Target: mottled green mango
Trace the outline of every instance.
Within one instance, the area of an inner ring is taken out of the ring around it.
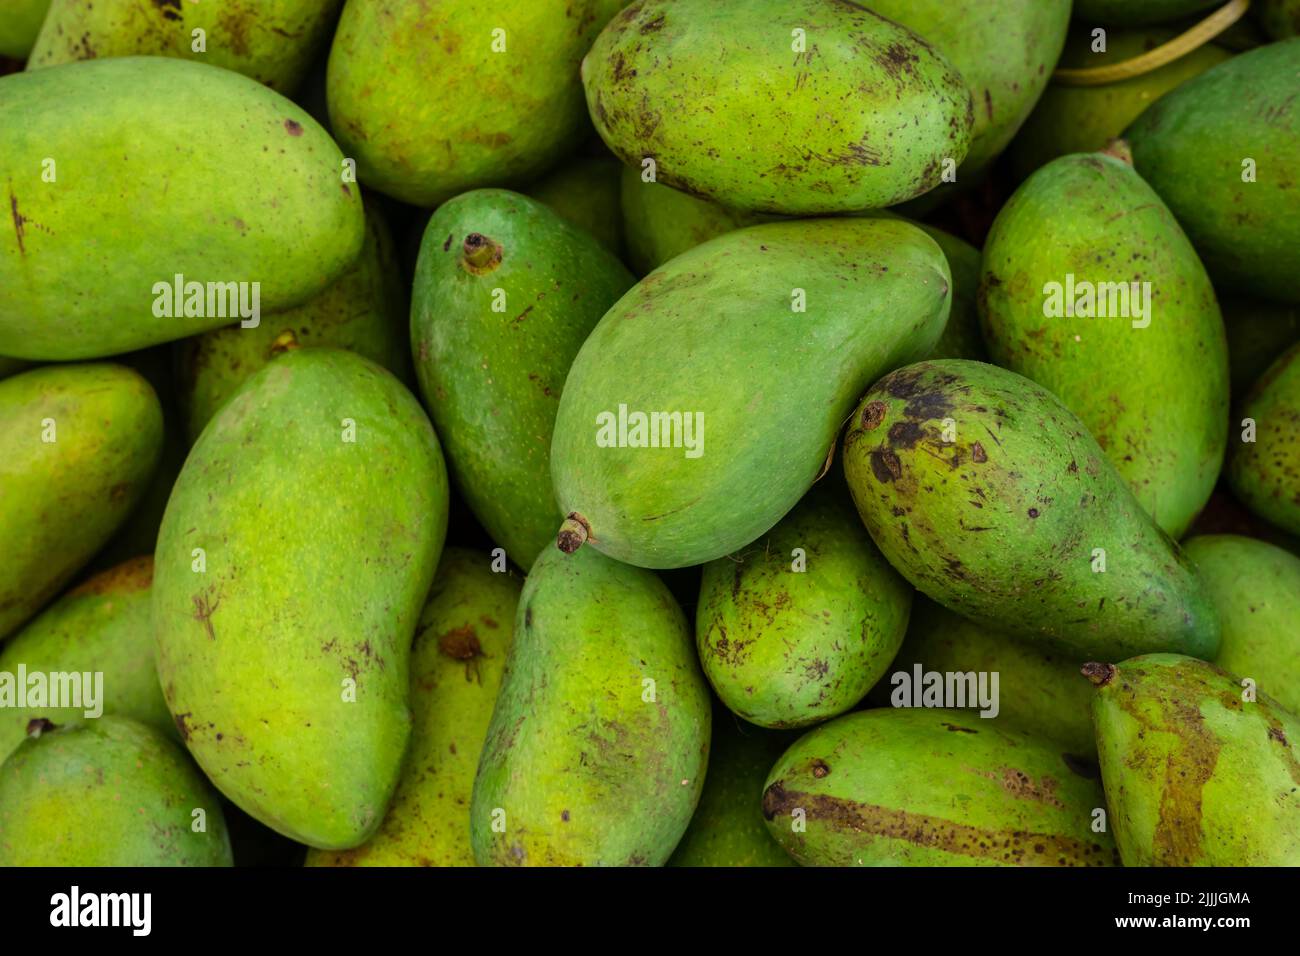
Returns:
[[[288,95],[296,90],[314,58],[328,38],[343,0],[205,0],[193,4],[161,0],[53,0],[27,63],[30,70],[90,59],[141,55],[175,57],[197,60],[240,73]],[[204,31],[204,49],[195,50],[195,30]]]
[[[149,607],[153,565],[152,557],[139,557],[99,574],[67,593],[0,648],[0,764],[27,736],[29,722],[42,717],[60,726],[85,717],[113,714],[132,718],[174,736],[174,726],[157,681]],[[30,682],[24,694],[28,706],[18,707],[16,696],[7,698],[6,693],[18,693],[20,666],[29,677],[38,674],[103,674],[98,688],[93,677],[82,685],[83,702],[91,703],[85,696],[88,690],[96,699],[91,707],[50,707],[49,689],[42,689],[43,699],[33,702]],[[15,681],[7,690],[5,682]]]
[[[92,61],[0,78],[0,182],[5,183],[13,228],[0,231],[0,353],[23,358],[63,360],[116,354],[219,327],[241,317],[232,298],[239,282],[250,313],[255,281],[259,310],[269,312],[299,304],[339,277],[360,251],[364,227],[359,189],[343,181],[343,156],[325,131],[296,105],[250,79],[206,64],[155,57],[127,57]],[[175,296],[176,277],[205,287]]]
[[[1300,304],[1300,286],[1294,279],[1300,271],[1300,187],[1294,175],[1295,158],[1300,155],[1300,100],[1295,96],[1300,65],[1300,37],[1242,53],[1176,88],[1143,112],[1124,134],[1131,146],[1136,169],[1160,195],[1186,231],[1220,290],[1234,289],[1245,294]]]
[[[793,733],[764,730],[745,723],[720,705],[714,708],[708,766],[703,792],[690,824],[669,861],[668,866],[689,867],[792,867],[794,862],[769,835],[761,812],[761,793],[769,770],[796,737]]]
[[[347,0],[328,60],[328,105],[332,128],[348,155],[355,158],[362,182],[405,202],[430,207],[468,189],[524,179],[543,173],[572,148],[585,124],[578,64],[602,26],[622,6],[622,0],[500,0],[490,6],[466,3],[411,3],[406,0]]]
[[[1283,40],[1300,35],[1300,0],[1258,0],[1254,6],[1258,21],[1268,35],[1275,40]]]
[[[0,523],[4,556],[0,566],[0,640],[7,636],[52,598],[113,534],[139,500],[157,464],[163,439],[163,420],[158,398],[147,382],[131,369],[109,364],[43,366],[0,381]]]
[[[1300,866],[1300,721],[1265,694],[1254,694],[1235,677],[1213,664],[1174,654],[1150,654],[1118,664],[1088,664],[1088,677],[1099,687],[1093,702],[1093,717],[1112,828],[1124,866]]]
[[[448,484],[437,438],[417,402],[387,370],[353,353],[330,348],[290,350],[257,373],[223,406],[195,444],[173,491],[159,535],[152,606],[159,678],[170,710],[191,752],[214,784],[251,815],[289,837],[323,849],[349,848],[365,842],[378,826],[397,782],[409,733],[408,658],[412,636],[442,548],[448,512]]]
[[[1096,811],[1105,807],[1101,785],[1053,746],[1031,735],[1005,731],[957,710],[881,708],[846,715],[808,732],[784,754],[769,774],[761,802],[771,835],[801,864],[823,866],[1099,866],[1119,864],[1110,834],[1093,830]]]
[[[376,202],[366,201],[366,237],[359,257],[338,280],[317,296],[295,308],[263,317],[256,329],[234,324],[176,342],[176,386],[189,444],[193,443],[217,410],[248,379],[288,345],[337,347],[358,353],[387,368],[400,378],[409,378],[406,325],[407,295],[389,230]]]
[[[6,0],[0,11],[0,56],[21,60],[26,59],[30,52],[52,0]]]
[[[940,184],[946,159],[960,164],[969,149],[974,110],[965,79],[947,59],[914,33],[856,4],[830,0],[749,0],[739,8],[709,0],[636,0],[610,21],[582,62],[582,78],[593,123],[608,146],[624,163],[639,168],[646,157],[655,159],[657,181],[740,209],[800,215],[881,208],[922,194]]]
[[[1227,335],[1231,391],[1234,401],[1242,398],[1281,354],[1300,340],[1300,304],[1289,305],[1245,297],[1222,298],[1220,303]]]
[[[1138,26],[1172,21],[1222,4],[1223,0],[1074,0],[1073,15],[1076,20],[1087,25]]]
[[[421,615],[411,653],[411,699],[413,730],[402,778],[380,829],[371,840],[356,849],[334,852],[311,850],[307,856],[307,866],[474,866],[470,840],[470,803],[475,776],[511,642],[521,585],[518,579],[506,573],[494,573],[489,555],[458,548],[445,549],[429,597]]]
[[[72,867],[231,866],[231,848],[218,796],[180,747],[146,725],[124,717],[107,716],[46,731],[24,742],[0,767],[0,867],[29,866]]]
[[[857,396],[884,372],[931,353],[949,315],[951,278],[945,258],[934,241],[909,223],[878,217],[768,223],[728,233],[677,257],[642,280],[605,315],[577,354],[561,399],[550,457],[556,497],[567,520],[558,544],[571,550],[585,540],[612,557],[645,567],[670,568],[698,564],[732,553],[762,535],[796,504],[820,473]],[[636,430],[631,414],[677,415],[678,426]]]
[[[623,166],[611,156],[603,155],[563,163],[548,176],[530,186],[526,191],[527,195],[547,206],[566,220],[578,226],[598,239],[612,252],[620,256],[624,248],[620,185]]]
[[[1048,387],[1078,416],[1147,510],[1170,536],[1180,537],[1206,502],[1221,470],[1226,443],[1229,390],[1226,337],[1214,290],[1194,249],[1160,198],[1122,158],[1099,153],[1061,157],[1031,176],[1001,209],[986,240],[978,302],[983,333],[994,362]]]
[[[874,540],[890,563],[923,593],[961,615],[1007,633],[1051,643],[1069,654],[1120,658],[1147,651],[1172,650],[1210,657],[1217,651],[1220,624],[1194,568],[1149,517],[1077,417],[1046,389],[1012,372],[976,362],[943,359],[898,369],[871,387],[851,420],[844,440],[844,468],[857,508]]]
[[[1058,156],[1101,151],[1154,101],[1188,80],[1231,57],[1230,52],[1215,44],[1205,44],[1164,66],[1121,81],[1098,85],[1077,86],[1054,83],[1048,86],[1008,150],[1016,180],[1022,180]],[[1104,50],[1094,50],[1093,28],[1078,24],[1067,39],[1059,67],[1077,69],[1109,67],[1148,53],[1176,35],[1176,31],[1164,28],[1140,30],[1107,30]]]
[[[704,781],[710,733],[710,699],[696,660],[685,617],[662,582],[652,573],[613,561],[589,548],[571,556],[549,549],[538,558],[523,588],[506,670],[481,757],[471,805],[471,845],[478,865],[663,865],[689,824]]]
[[[540,203],[506,190],[478,190],[456,197],[439,208],[427,225],[417,267],[411,314],[411,347],[425,404],[446,447],[452,474],[463,497],[490,535],[526,571],[539,552],[550,545],[563,517],[552,489],[549,457],[553,425],[570,365],[595,323],[635,281],[617,258],[592,237]]]
[[[1241,423],[1240,430],[1234,430],[1232,451],[1226,472],[1229,483],[1236,496],[1257,515],[1293,535],[1300,535],[1300,427],[1300,342],[1281,356],[1253,386],[1234,417]],[[1254,441],[1243,440],[1249,427]]]
[[[704,567],[695,623],[696,642],[704,672],[721,700],[737,715],[758,726],[782,728],[804,727],[852,709],[886,672],[903,639],[914,591],[881,556],[858,519],[842,487],[819,485],[775,527],[741,551],[713,561]]]

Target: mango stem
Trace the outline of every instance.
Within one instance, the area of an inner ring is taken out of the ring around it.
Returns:
[[[571,554],[578,550],[587,540],[590,535],[590,528],[585,518],[575,512],[569,514],[563,523],[557,535],[556,544],[559,549],[566,554]]]

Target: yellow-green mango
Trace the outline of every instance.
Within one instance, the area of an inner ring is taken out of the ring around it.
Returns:
[[[1234,401],[1242,399],[1279,356],[1300,340],[1300,304],[1284,304],[1246,297],[1222,297],[1220,303],[1227,336],[1231,390]]]
[[[152,610],[159,678],[170,710],[191,753],[215,785],[249,814],[294,840],[323,849],[357,847],[376,831],[397,783],[410,728],[408,663],[411,640],[442,548],[448,512],[448,483],[436,436],[414,397],[385,369],[349,351],[320,348],[290,350],[250,378],[220,410],[192,448],[169,501],[158,540]]]
[[[470,839],[470,804],[475,776],[511,642],[521,585],[517,577],[493,571],[489,555],[451,546],[445,550],[417,628],[411,654],[411,699],[413,730],[402,776],[380,830],[366,843],[356,849],[332,852],[311,849],[305,863],[309,866],[474,866]]]
[[[1232,450],[1226,471],[1228,481],[1235,495],[1257,515],[1293,535],[1300,535],[1300,437],[1300,342],[1281,355],[1254,385],[1243,401],[1235,418]]]
[[[978,303],[983,332],[993,361],[1049,388],[1079,417],[1157,523],[1174,538],[1181,536],[1208,499],[1220,471],[1226,446],[1229,391],[1226,336],[1212,285],[1194,249],[1161,199],[1123,158],[1104,153],[1063,156],[1032,175],[1001,208],[985,243]]]
[[[1087,25],[1139,26],[1176,20],[1221,4],[1224,0],[1074,0],[1073,15],[1076,20]]]
[[[201,61],[243,74],[285,94],[292,94],[329,35],[343,0],[204,0],[195,3],[178,0],[51,0],[49,12],[32,49],[27,68],[31,70],[89,59],[143,55],[177,57]],[[202,49],[197,49],[195,31],[202,31]]]
[[[720,5],[714,0],[636,0],[610,21],[582,62],[582,77],[592,121],[607,145],[625,163],[641,169],[643,160],[653,158],[658,182],[743,210],[801,215],[881,208],[922,194],[940,184],[946,161],[961,163],[970,147],[974,110],[966,82],[951,62],[913,32],[857,4],[835,0],[750,0]]]
[[[23,742],[0,767],[0,867],[152,867],[231,866],[231,845],[217,795],[180,747],[150,727],[125,717],[107,716],[47,730]]]
[[[611,251],[621,257],[624,248],[620,185],[623,167],[612,156],[603,155],[568,161],[560,165],[551,174],[528,187],[526,194],[550,208],[566,220],[578,226],[598,239]]]
[[[994,629],[1048,643],[1075,656],[1120,658],[1164,649],[1210,657],[1218,650],[1220,623],[1194,567],[1150,518],[1080,421],[1055,395],[1028,379],[996,366],[961,360],[940,360],[903,367],[880,380],[868,391],[850,421],[844,441],[844,469],[855,503],[872,537],[890,563],[919,590],[955,612]]]
[[[1151,654],[1114,664],[1092,663],[1086,671],[1097,688],[1092,706],[1101,770],[1115,838],[1124,866],[1300,866],[1300,720],[1274,701],[1213,664],[1176,654]]]
[[[27,59],[52,0],[6,0],[0,11],[0,56],[21,60]]]
[[[823,469],[841,426],[864,389],[884,372],[931,353],[948,319],[952,280],[942,251],[923,231],[905,221],[882,218],[846,218],[767,223],[728,233],[678,256],[635,285],[597,324],[573,363],[561,400],[550,456],[557,500],[567,519],[557,543],[569,551],[587,541],[613,558],[644,567],[669,568],[700,564],[739,550],[769,529],[796,504]],[[675,430],[648,429],[651,413],[677,415]],[[639,431],[633,415],[646,416]]]
[[[796,742],[769,772],[761,803],[772,837],[803,866],[1105,866],[1119,863],[1110,833],[1093,829],[1105,802],[1099,782],[1050,744],[1030,734],[1002,730],[966,712],[954,710],[881,708],[845,715],[812,730]]]
[[[526,179],[546,171],[572,147],[586,123],[578,65],[600,28],[622,5],[622,0],[505,0],[489,5],[469,3],[413,3],[408,0],[347,0],[330,51],[327,90],[331,127],[365,184],[412,205],[431,207],[465,190]]]
[[[1265,31],[1272,39],[1279,41],[1300,35],[1300,0],[1258,0],[1254,6],[1257,18]]]
[[[471,804],[471,845],[478,865],[539,866],[659,866],[666,862],[690,821],[704,781],[710,734],[710,698],[697,662],[685,618],[664,584],[653,573],[616,562],[589,548],[569,556],[553,549],[543,552],[529,574],[521,596],[504,677],[481,756]]]
[[[231,294],[240,290],[247,312],[280,310],[306,301],[343,273],[360,252],[365,227],[358,187],[343,180],[343,155],[322,128],[295,104],[245,76],[201,63],[156,57],[125,57],[91,61],[0,78],[0,178],[12,228],[0,230],[0,353],[21,358],[63,360],[111,355],[194,334],[241,319]],[[175,296],[176,276],[203,287]]]
[[[159,400],[147,381],[133,370],[109,363],[42,366],[0,381],[0,527],[3,531],[3,560],[0,564],[0,640],[8,636],[58,593],[127,518],[149,482],[157,464],[163,440],[163,420]]]

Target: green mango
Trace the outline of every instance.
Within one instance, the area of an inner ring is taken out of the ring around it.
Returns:
[[[725,705],[750,723],[773,728],[802,727],[833,717],[854,707],[886,672],[904,637],[913,594],[912,588],[887,564],[857,519],[847,495],[838,488],[819,485],[770,532],[741,551],[713,561],[704,567],[695,623],[697,647],[704,673]]]
[[[361,254],[342,276],[320,294],[296,308],[265,316],[255,329],[230,325],[176,342],[176,388],[189,444],[193,443],[216,412],[242,384],[288,345],[333,347],[350,350],[380,364],[404,380],[409,378],[406,326],[407,296],[391,235],[376,202],[366,200],[366,232]]]
[[[994,362],[1051,389],[1082,421],[1156,522],[1173,537],[1180,537],[1206,502],[1221,470],[1226,444],[1229,391],[1226,337],[1213,287],[1191,244],[1158,196],[1123,159],[1101,153],[1060,157],[1030,177],[1001,209],[986,240],[978,301],[983,333]],[[1087,315],[1071,315],[1086,293]]]
[[[1116,841],[1125,866],[1300,866],[1300,721],[1265,694],[1253,698],[1237,679],[1213,664],[1174,654],[1150,654],[1116,664],[1089,664],[1088,676],[1098,688],[1092,705],[1102,775]]]
[[[1167,22],[1204,11],[1221,4],[1225,0],[1074,0],[1073,13],[1075,20],[1088,25],[1138,26]]]
[[[1230,52],[1214,44],[1206,44],[1161,67],[1121,81],[1099,85],[1075,86],[1056,83],[1049,85],[1007,151],[1016,181],[1020,181],[1059,156],[1101,151],[1150,105],[1169,91],[1231,57]],[[1104,49],[1094,51],[1093,28],[1077,25],[1068,38],[1059,65],[1063,68],[1079,69],[1112,66],[1148,53],[1177,34],[1169,29],[1107,30]]]
[[[283,93],[291,94],[298,88],[312,61],[328,39],[343,0],[204,0],[200,3],[169,2],[165,0],[54,0],[32,49],[27,68],[32,70],[88,59],[134,56],[164,56],[197,60],[243,74]],[[196,51],[194,31],[204,31],[204,48]]]
[[[622,6],[622,0],[501,0],[490,5],[463,3],[411,3],[406,0],[347,0],[330,52],[327,83],[328,108],[332,127],[347,155],[355,158],[361,182],[405,202],[430,208],[465,190],[525,179],[546,171],[571,148],[586,124],[577,64],[605,22]]]
[[[1076,416],[1054,395],[1032,381],[995,366],[960,360],[941,360],[900,368],[875,384],[854,413],[844,440],[844,470],[860,515],[886,559],[919,590],[955,612],[994,629],[1048,643],[1073,656],[1123,657],[1147,651],[1173,650],[1211,657],[1219,645],[1219,621],[1194,568],[1147,514]]]
[[[1157,191],[1184,228],[1223,293],[1232,290],[1281,302],[1300,303],[1300,288],[1294,280],[1300,269],[1300,193],[1294,178],[1295,157],[1300,154],[1300,104],[1296,97],[1296,77],[1300,69],[1300,38],[1266,45],[1236,56],[1178,87],[1143,112],[1125,132],[1138,173]]]
[[[623,162],[640,169],[644,158],[654,158],[657,181],[739,209],[799,215],[881,208],[922,194],[940,184],[946,159],[960,164],[970,146],[974,109],[965,79],[947,59],[914,33],[856,4],[832,0],[748,0],[739,7],[710,0],[638,0],[609,22],[581,63],[590,116],[604,141]]]
[[[310,850],[307,855],[307,866],[474,866],[470,840],[470,803],[477,767],[511,643],[521,584],[513,575],[493,572],[488,556],[461,548],[446,548],[420,619],[411,653],[412,738],[401,780],[381,827],[372,839],[356,849],[333,852]]]
[[[21,744],[0,767],[0,866],[92,867],[231,866],[231,846],[217,795],[180,747],[150,727],[125,717],[108,716],[47,730]]]
[[[1300,0],[1258,0],[1254,6],[1257,18],[1267,35],[1275,40],[1284,40],[1300,35]]]
[[[219,411],[192,449],[169,501],[159,536],[152,604],[158,671],[167,704],[192,754],[218,789],[259,821],[302,843],[328,850],[358,846],[376,830],[396,785],[409,733],[407,654],[442,547],[448,514],[448,484],[437,438],[417,402],[386,369],[348,351],[322,348],[290,350],[250,378]]]
[[[52,0],[6,0],[0,11],[0,56],[23,60],[28,57]]]
[[[0,528],[4,529],[4,558],[0,565],[0,640],[8,636],[58,593],[127,518],[144,491],[157,464],[163,439],[163,419],[158,399],[148,382],[131,369],[109,363],[39,367],[0,381]]]
[[[939,244],[949,265],[952,281],[952,304],[948,321],[938,342],[928,358],[960,358],[987,362],[987,353],[980,328],[977,304],[977,293],[981,275],[982,255],[980,251],[965,241],[938,228],[922,223],[914,223]]]
[[[728,233],[678,256],[642,280],[601,319],[577,355],[561,398],[550,457],[557,499],[568,518],[557,543],[569,551],[586,540],[613,558],[645,567],[670,568],[703,563],[738,550],[769,529],[796,504],[822,470],[855,399],[882,373],[931,353],[949,316],[951,278],[945,257],[932,239],[907,222],[881,218],[850,218],[768,223]],[[681,429],[671,433],[637,431],[631,415],[677,414]],[[628,434],[616,435],[616,417],[628,410]],[[628,444],[653,437],[660,448]]]
[[[549,549],[539,557],[524,585],[503,681],[482,752],[472,797],[470,841],[478,865],[663,865],[689,824],[704,781],[710,733],[710,700],[681,610],[657,576],[585,549],[571,556]]]
[[[714,711],[707,774],[698,805],[689,825],[668,862],[669,867],[790,867],[796,864],[770,836],[762,816],[760,800],[763,785],[771,767],[796,737],[793,733],[764,730],[745,723],[719,705]]]
[[[553,424],[571,362],[597,321],[635,281],[614,255],[591,236],[535,200],[504,190],[476,190],[444,203],[428,222],[417,266],[411,313],[411,347],[425,404],[446,447],[454,479],[462,496],[494,540],[525,570],[552,541],[563,516],[556,502],[550,476],[549,454]]]
[[[606,155],[574,160],[559,166],[549,175],[530,186],[526,191],[527,195],[550,208],[564,219],[596,237],[612,252],[621,256],[624,247],[623,234],[623,214],[621,208],[620,181],[623,167],[611,156]]]
[[[5,182],[14,228],[0,237],[0,353],[21,358],[63,360],[110,355],[194,334],[232,322],[234,283],[261,283],[244,287],[244,303],[269,312],[300,304],[340,275],[360,252],[364,226],[359,190],[341,179],[344,158],[327,134],[299,107],[246,77],[205,64],[167,58],[129,57],[91,61],[0,78],[0,182]],[[177,275],[187,284],[212,284],[212,293],[174,296]]]
[[[1293,535],[1300,535],[1300,444],[1296,437],[1300,432],[1300,342],[1285,352],[1254,385],[1242,403],[1238,419],[1243,423],[1241,437],[1245,436],[1247,419],[1253,422],[1253,441],[1242,440],[1233,447],[1226,471],[1229,484],[1238,498],[1254,513]]]
[[[1227,336],[1231,390],[1233,401],[1240,400],[1276,359],[1291,346],[1300,341],[1300,305],[1289,305],[1245,297],[1227,297],[1220,300]]]
[[[0,647],[0,676],[0,697],[0,763],[24,740],[30,722],[42,717],[60,725],[84,718],[88,710],[130,717],[174,737],[174,726],[160,689],[154,663],[154,646],[149,614],[153,558],[138,557],[96,575],[71,590]],[[26,707],[17,707],[16,695],[5,702],[7,693],[17,693],[20,666],[29,677],[36,674],[101,674],[102,685],[87,687],[83,676],[83,699],[89,707],[50,707],[48,698],[33,705],[28,694]],[[4,686],[7,680],[16,681],[7,692]],[[88,690],[96,699],[93,703],[85,698]]]
[[[1119,863],[1110,834],[1093,830],[1096,809],[1105,807],[1101,786],[1051,745],[1031,735],[1004,731],[958,710],[880,708],[843,716],[809,731],[782,756],[768,776],[761,802],[771,835],[800,864],[822,866],[1105,866]]]
[[[1079,678],[1082,660],[977,624],[919,595],[914,603],[906,637],[890,669],[891,674],[906,673],[911,688],[917,664],[927,673],[998,673],[998,715],[979,719],[1003,730],[1033,733],[1056,744],[1069,754],[1085,761],[1095,761],[1095,744],[1091,721],[1091,694],[1087,683]],[[892,691],[900,693],[903,685],[884,680],[873,693],[887,703]],[[980,706],[972,701],[970,708],[978,711]]]

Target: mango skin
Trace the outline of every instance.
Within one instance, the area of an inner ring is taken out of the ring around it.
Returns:
[[[401,780],[378,833],[357,849],[332,852],[310,849],[306,866],[474,866],[470,840],[470,801],[478,763],[508,655],[522,585],[517,577],[491,571],[491,558],[486,554],[449,546],[445,550],[418,625],[411,653],[412,737]]]
[[[653,573],[613,561],[588,548],[569,556],[552,549],[542,553],[528,577],[520,601],[509,658],[478,769],[471,809],[471,845],[479,866],[660,866],[668,859],[690,821],[703,785],[710,737],[710,700],[683,614],[662,582]],[[493,832],[503,810],[505,832]]]
[[[609,22],[581,63],[588,108],[598,133],[623,163],[639,168],[644,157],[654,157],[659,182],[739,209],[799,215],[881,208],[919,195],[940,184],[945,158],[960,162],[969,150],[974,108],[965,81],[950,62],[912,32],[856,4],[827,0],[748,0],[742,13],[709,0],[636,0]],[[806,31],[806,52],[795,50],[794,29]]]
[[[611,155],[601,155],[561,164],[552,173],[528,187],[525,194],[547,206],[563,218],[599,239],[610,251],[621,258],[624,252],[623,221],[620,186],[623,168]]]
[[[502,0],[490,6],[461,3],[411,3],[406,0],[348,0],[340,18],[329,58],[327,93],[331,126],[348,156],[355,157],[361,182],[403,201],[428,208],[469,189],[526,179],[546,171],[570,149],[586,124],[577,65],[602,26],[622,5],[622,0]],[[504,30],[505,52],[494,52],[494,30]]]
[[[1279,356],[1300,340],[1300,305],[1289,305],[1245,297],[1231,297],[1220,300],[1227,335],[1231,390],[1234,402],[1242,399]]]
[[[283,336],[298,346],[326,346],[351,350],[385,367],[406,382],[410,377],[406,330],[407,296],[390,231],[376,202],[366,200],[366,237],[360,254],[343,275],[322,292],[300,306],[263,317],[256,329],[230,325],[175,343],[176,389],[189,445],[194,442],[212,416],[247,379],[273,359],[284,346]]]
[[[949,265],[953,284],[951,309],[948,321],[938,342],[928,357],[932,359],[953,358],[987,361],[987,352],[980,328],[977,300],[982,260],[981,252],[966,241],[940,229],[923,223],[914,223],[939,244]]]
[[[1254,7],[1257,19],[1267,34],[1274,40],[1283,40],[1300,35],[1300,0],[1261,0]]]
[[[1219,645],[1219,621],[1195,569],[1151,520],[1077,417],[1045,388],[997,366],[959,360],[944,360],[911,365],[887,375],[866,394],[849,424],[844,443],[844,469],[855,503],[874,541],[891,564],[919,590],[946,607],[976,622],[1080,656],[1121,658],[1145,651],[1176,650],[1211,658]],[[1105,572],[1093,571],[1097,548],[1105,550]],[[956,441],[943,441],[946,426]]]
[[[1250,419],[1255,422],[1255,442],[1240,441],[1241,431],[1235,434],[1226,473],[1228,482],[1234,493],[1252,512],[1293,535],[1300,535],[1300,447],[1295,438],[1300,431],[1300,342],[1284,352],[1255,384],[1242,402],[1234,424]]]
[[[1004,731],[957,710],[880,708],[846,715],[811,730],[791,747],[771,770],[763,792],[763,811],[771,834],[794,859],[805,866],[1102,866],[1119,864],[1111,835],[1091,830],[1093,810],[1105,806],[1101,787],[1047,743],[1031,735]],[[804,833],[793,831],[794,810],[806,813]]]
[[[54,0],[32,49],[27,68],[32,70],[88,59],[142,55],[177,57],[196,60],[243,74],[287,95],[294,92],[329,35],[343,0],[207,0],[201,3],[173,3],[150,0]],[[192,50],[196,28],[206,33],[206,49],[202,53]]]
[[[1163,199],[1190,237],[1220,291],[1232,290],[1281,302],[1300,303],[1300,289],[1294,279],[1300,268],[1300,187],[1293,174],[1294,158],[1300,154],[1300,103],[1295,98],[1296,76],[1300,69],[1300,38],[1265,45],[1236,56],[1180,86],[1147,109],[1123,134],[1131,147],[1136,169]],[[1256,161],[1256,182],[1242,182],[1244,159]]]
[[[4,561],[0,565],[0,640],[8,636],[58,593],[127,518],[146,487],[157,464],[163,439],[163,420],[159,400],[147,381],[131,369],[109,364],[42,366],[0,381],[0,526],[4,534]],[[46,442],[46,420],[52,420],[54,441]]]
[[[642,280],[603,316],[575,359],[560,402],[551,453],[552,478],[562,514],[579,514],[589,527],[589,543],[615,559],[645,567],[672,568],[703,563],[738,550],[764,533],[795,505],[822,470],[853,402],[882,373],[930,353],[942,332],[950,307],[951,274],[941,251],[930,237],[906,222],[873,217],[768,223],[729,233],[678,256]],[[684,448],[596,447],[597,414],[616,413],[621,403],[631,411],[702,413],[705,443],[698,458],[686,458]],[[793,290],[804,290],[806,311],[797,313]]]
[[[598,241],[537,201],[507,190],[476,190],[444,203],[428,222],[417,265],[411,312],[411,348],[424,401],[447,450],[454,479],[461,494],[490,535],[522,569],[528,570],[538,553],[550,546],[563,517],[552,489],[549,458],[553,425],[571,362],[593,327],[634,281],[627,269]],[[495,311],[499,289],[505,293],[506,312]]]
[[[1300,721],[1264,693],[1247,703],[1237,678],[1211,663],[1171,654],[1151,654],[1113,665],[1096,665],[1101,683],[1093,702],[1093,717],[1112,828],[1125,866],[1300,866]]]
[[[342,274],[360,252],[364,227],[359,189],[341,180],[343,156],[325,131],[296,105],[250,79],[206,64],[155,57],[125,57],[69,64],[63,69],[18,74],[0,79],[0,182],[6,183],[14,228],[0,231],[0,355],[58,361],[111,355],[190,335],[231,322],[222,316],[156,317],[155,283],[172,283],[177,273],[194,282],[260,282],[260,309],[269,312],[300,304]],[[45,157],[57,159],[55,183],[41,181]]]
[[[161,692],[155,668],[153,636],[150,621],[150,589],[154,559],[147,557],[135,558],[92,577],[70,591],[0,647],[0,671],[15,675],[21,663],[28,673],[103,672],[103,713],[133,718],[171,737],[177,734]],[[26,738],[29,721],[42,717],[60,726],[84,718],[85,708],[30,708],[22,709],[0,708],[0,763]]]
[[[978,301],[982,330],[993,361],[1051,389],[1082,421],[1161,528],[1179,538],[1206,502],[1221,470],[1226,445],[1229,392],[1226,336],[1215,293],[1197,255],[1168,209],[1127,163],[1104,153],[1060,157],[1030,177],[1001,209],[986,240]],[[1065,284],[1067,273],[1096,284],[1150,282],[1147,318],[1044,316],[1046,283]],[[1131,360],[1138,349],[1143,361]]]
[[[231,846],[217,795],[179,746],[144,724],[122,717],[106,716],[47,731],[23,743],[0,767],[0,866],[165,867],[198,866],[223,867],[232,865]],[[195,809],[205,812],[205,831],[194,833]]]
[[[218,413],[193,448],[173,490],[159,535],[152,608],[159,678],[171,713],[189,749],[214,784],[252,817],[302,843],[328,850],[357,846],[376,830],[398,780],[409,731],[409,645],[441,551],[447,522],[448,486],[438,440],[418,404],[390,373],[354,353],[331,349],[300,349],[285,354],[252,377]],[[355,424],[355,442],[342,441],[346,418]],[[203,549],[207,569],[196,574],[194,549]]]
[[[1074,0],[1073,15],[1076,20],[1089,25],[1102,24],[1112,26],[1139,26],[1172,21],[1221,5],[1219,0]]]
[[[763,728],[802,727],[833,717],[854,707],[886,672],[904,638],[914,590],[890,567],[863,529],[843,488],[817,486],[799,505],[767,534],[740,552],[712,561],[704,567],[695,624],[696,643],[705,675],[722,701],[737,715]],[[794,549],[800,549],[803,570],[794,571]]]
[[[27,59],[52,0],[7,0],[4,8],[0,13],[0,56],[21,60]]]

